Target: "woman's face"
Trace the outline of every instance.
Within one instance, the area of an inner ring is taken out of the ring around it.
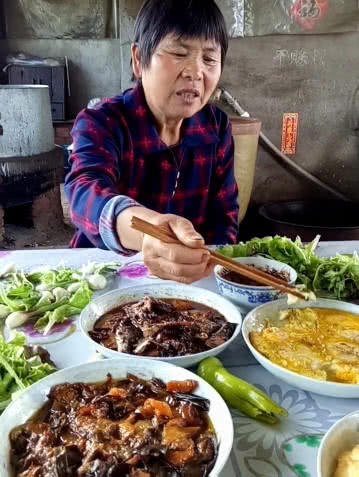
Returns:
[[[190,117],[203,108],[216,88],[221,74],[221,50],[220,45],[211,40],[206,40],[202,38],[179,38],[174,35],[167,35],[159,44],[152,57],[150,66],[143,69],[138,58],[136,44],[132,47],[133,69],[136,77],[141,77],[146,99],[157,120],[164,122],[171,120],[175,121]]]

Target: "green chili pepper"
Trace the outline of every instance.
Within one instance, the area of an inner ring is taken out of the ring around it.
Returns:
[[[287,411],[271,399],[263,392],[251,384],[229,373],[218,358],[211,357],[204,360],[200,363],[197,371],[198,375],[204,379],[216,389],[230,407],[237,409],[250,417],[269,423],[273,423],[277,422],[276,416],[288,417]]]

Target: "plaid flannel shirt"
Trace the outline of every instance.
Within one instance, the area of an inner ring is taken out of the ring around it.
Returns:
[[[208,244],[234,243],[237,239],[238,225],[237,187],[234,176],[234,149],[230,123],[225,113],[213,105],[207,105],[192,117],[183,121],[181,132],[181,141],[176,146],[168,147],[158,135],[153,117],[147,105],[141,84],[121,95],[106,99],[94,109],[84,109],[77,117],[72,131],[73,141],[73,151],[70,157],[71,170],[65,180],[65,189],[70,205],[71,218],[77,230],[70,244],[71,247],[95,247],[112,250],[121,253],[132,253],[123,248],[116,233],[116,217],[128,207],[141,205],[158,212],[176,214],[189,219]],[[173,196],[178,169],[180,173],[176,190]]]

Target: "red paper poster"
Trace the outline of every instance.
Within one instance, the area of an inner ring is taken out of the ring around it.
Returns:
[[[291,9],[291,14],[296,20],[304,29],[308,31],[313,30],[315,26],[319,23],[327,11],[329,6],[327,0],[297,0],[294,4]]]
[[[298,113],[284,113],[283,116],[282,139],[281,150],[282,153],[290,155],[294,155],[296,152],[297,139],[298,127],[298,117],[299,117]]]

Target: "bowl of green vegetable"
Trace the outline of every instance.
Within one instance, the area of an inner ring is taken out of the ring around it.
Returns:
[[[260,256],[278,261],[287,264],[296,270],[297,274],[296,284],[303,284],[308,290],[312,290],[317,297],[332,298],[340,300],[354,300],[359,299],[359,257],[357,252],[350,254],[337,254],[333,256],[320,256],[316,253],[320,238],[319,234],[310,242],[304,244],[298,236],[294,241],[284,236],[279,235],[253,239],[233,245],[219,246],[216,251],[221,254],[234,259],[245,257]]]

